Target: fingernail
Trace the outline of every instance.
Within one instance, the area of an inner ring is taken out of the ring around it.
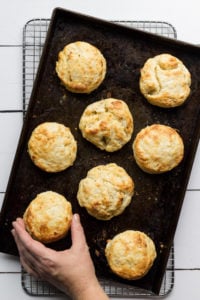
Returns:
[[[76,222],[80,222],[80,219],[79,214],[74,214],[74,219]]]

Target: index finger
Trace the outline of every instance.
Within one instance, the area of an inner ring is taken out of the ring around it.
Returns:
[[[72,242],[72,247],[78,251],[82,251],[85,248],[89,249],[88,248],[86,240],[84,231],[80,221],[80,218],[78,214],[74,214],[72,220],[71,228]]]
[[[50,249],[46,247],[41,243],[33,239],[25,229],[24,223],[22,219],[18,218],[17,220],[12,223],[14,229],[12,232],[13,234],[18,247],[19,251],[22,250],[22,249],[27,251],[33,255],[31,256],[38,257],[43,257],[48,254],[47,253],[48,251],[49,255],[53,250]]]

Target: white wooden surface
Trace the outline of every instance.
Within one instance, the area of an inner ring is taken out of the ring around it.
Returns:
[[[199,0],[193,0],[188,1],[174,0],[163,1],[155,0],[148,1],[142,0],[137,1],[129,0],[87,0],[83,1],[79,0],[19,0],[15,1],[7,0],[6,1],[0,0],[0,142],[0,206],[3,199],[22,124],[22,113],[14,112],[10,110],[20,110],[22,107],[22,30],[25,23],[29,20],[35,18],[50,18],[53,8],[60,7],[110,20],[134,20],[165,21],[171,23],[176,29],[178,35],[178,39],[196,44],[200,43],[200,35]],[[199,146],[196,156],[181,214],[175,238],[175,285],[173,290],[167,298],[170,300],[200,300],[200,221],[199,217],[200,207],[200,148]],[[33,299],[22,290],[20,279],[20,266],[17,258],[4,254],[0,253],[0,294],[2,299],[8,300],[18,299],[23,300]],[[58,297],[52,298],[58,300],[64,298]],[[47,299],[44,297],[40,297],[41,300]]]

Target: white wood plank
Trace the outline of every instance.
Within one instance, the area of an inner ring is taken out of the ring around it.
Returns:
[[[15,256],[2,253],[0,253],[0,273],[3,272],[21,272],[21,266],[19,262],[19,258]]]
[[[199,142],[195,157],[191,173],[188,185],[188,189],[199,189],[200,191],[200,144]]]
[[[16,1],[8,0],[2,4],[3,9],[0,10],[0,44],[21,44],[22,28],[27,21],[33,18],[47,18],[51,16],[52,10],[56,7],[61,7],[78,12],[109,20],[160,20],[169,22],[174,25],[177,30],[179,39],[194,43],[199,43],[199,37],[196,33],[200,31],[200,22],[196,22],[199,18],[199,4],[198,0],[193,0],[192,5],[192,17],[190,17],[190,23],[185,21],[188,17],[188,11],[191,12],[191,5],[189,1],[183,2],[170,0],[163,2],[156,0],[149,1],[143,0],[138,1],[124,0],[123,5],[123,10],[121,7],[121,0],[104,0],[98,1],[88,0],[83,1],[75,0],[56,0],[31,1],[21,0]],[[174,10],[170,10],[172,6]]]
[[[7,273],[0,273],[0,283],[1,299],[4,300],[11,300],[16,299],[25,300],[29,300],[31,299],[29,295],[23,290],[21,283],[21,274],[19,273],[15,274]],[[52,298],[52,299],[56,300],[60,300],[67,299],[63,296],[64,297],[58,297],[57,296]],[[38,298],[41,300],[46,300],[51,298],[43,297]]]
[[[21,130],[22,122],[23,122],[22,115],[21,113],[0,113],[0,138],[1,142],[0,149],[0,192],[5,191],[7,184],[11,168],[16,150]]]
[[[9,255],[4,253],[0,253],[0,273],[3,272],[19,272],[21,271],[21,267],[19,262],[19,258],[12,255]],[[4,196],[4,194],[0,193],[0,210],[1,212],[1,207],[3,202]],[[1,276],[0,279],[1,280]],[[1,285],[1,282],[0,283]]]
[[[0,67],[1,65],[0,78],[1,85],[0,92],[0,110],[10,110],[14,109],[17,110],[22,109],[22,47],[0,47]],[[9,59],[9,64],[7,63]]]
[[[199,202],[200,196],[200,191],[188,191],[185,198],[179,220],[175,237],[175,264],[176,268],[200,268],[200,242],[199,244],[200,238],[199,222],[200,200]]]

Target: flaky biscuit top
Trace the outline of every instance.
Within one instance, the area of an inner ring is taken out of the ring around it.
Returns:
[[[80,181],[77,196],[78,201],[81,207],[85,207],[89,214],[100,220],[108,220],[115,216],[121,214],[130,203],[134,192],[134,183],[132,179],[125,170],[121,167],[114,163],[109,163],[111,164],[97,166],[89,170],[86,177]]]
[[[106,60],[101,52],[98,48],[94,46],[89,43],[82,41],[77,41],[67,45],[60,51],[58,55],[58,59],[56,63],[56,70],[57,74],[65,88],[72,92],[77,93],[90,93],[94,90],[97,89],[104,79],[106,74]]]

